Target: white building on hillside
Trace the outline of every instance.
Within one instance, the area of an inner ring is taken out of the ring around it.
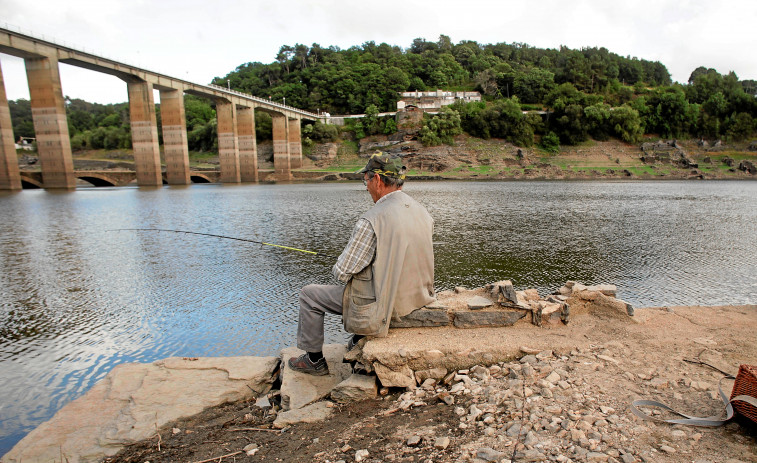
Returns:
[[[450,105],[458,101],[466,102],[481,101],[481,96],[479,92],[454,92],[438,90],[430,92],[422,92],[418,91],[401,93],[401,98],[397,103],[397,109],[402,110],[408,105],[414,105],[425,111],[438,111],[442,106]]]

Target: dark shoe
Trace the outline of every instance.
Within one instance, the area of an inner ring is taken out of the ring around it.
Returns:
[[[305,353],[298,357],[293,357],[288,360],[288,365],[292,370],[316,376],[324,376],[329,374],[328,365],[324,357],[314,362],[311,361],[307,353]]]

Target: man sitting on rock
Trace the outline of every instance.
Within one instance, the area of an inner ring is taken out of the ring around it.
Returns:
[[[303,355],[289,359],[288,364],[293,370],[315,375],[326,375],[330,372],[322,351],[324,339],[324,316],[326,312],[342,315],[345,330],[353,334],[347,345],[348,351],[364,336],[387,336],[391,318],[399,318],[434,301],[434,262],[432,242],[433,220],[425,208],[402,191],[406,170],[400,157],[376,152],[360,172],[364,174],[363,181],[375,204],[357,221],[349,241],[332,270],[335,277],[347,285],[309,285],[301,289],[297,339],[297,347],[305,351]]]

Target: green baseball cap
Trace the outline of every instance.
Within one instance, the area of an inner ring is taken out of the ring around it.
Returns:
[[[380,152],[376,152],[371,157],[365,167],[356,173],[361,173],[372,172],[390,177],[395,177],[400,179],[404,179],[407,168],[402,164],[402,160],[400,156],[393,156],[389,154]]]

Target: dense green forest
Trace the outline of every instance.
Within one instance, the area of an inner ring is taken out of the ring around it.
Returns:
[[[542,49],[519,43],[479,44],[470,40],[454,44],[443,34],[436,43],[416,38],[408,49],[370,42],[344,50],[334,47],[308,46],[300,44],[282,46],[274,61],[268,64],[257,62],[243,64],[229,74],[213,79],[216,84],[277,101],[308,110],[344,114],[367,113],[369,118],[351,127],[357,137],[397,130],[392,121],[375,119],[375,113],[395,110],[399,92],[418,90],[478,90],[485,97],[481,103],[456,104],[434,116],[426,116],[420,137],[428,145],[450,142],[455,134],[463,132],[480,138],[503,138],[523,147],[539,142],[547,150],[556,150],[559,144],[576,144],[591,138],[603,140],[611,137],[637,143],[645,133],[668,137],[691,137],[737,141],[752,137],[757,129],[757,105],[755,80],[740,81],[734,73],[724,75],[702,66],[694,70],[686,84],[673,83],[664,64],[615,54],[604,48]],[[73,148],[129,148],[128,104],[102,105],[67,99],[69,125]],[[210,102],[196,97],[185,96],[190,151],[213,151],[216,147],[215,114]],[[15,136],[34,136],[28,100],[11,102]],[[270,118],[262,114],[256,115],[259,139],[270,139]],[[328,131],[306,127],[306,132],[315,138]]]

